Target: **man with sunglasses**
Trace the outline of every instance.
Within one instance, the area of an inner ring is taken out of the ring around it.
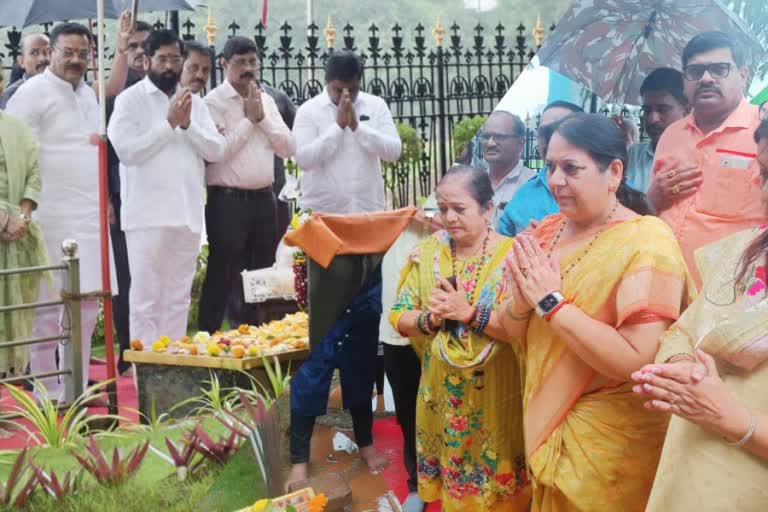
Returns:
[[[491,221],[491,225],[496,228],[505,207],[519,188],[535,175],[535,171],[524,166],[521,157],[525,142],[525,126],[522,120],[517,116],[505,111],[498,110],[491,113],[480,131],[479,136],[483,157],[488,165],[488,170],[494,190],[494,211]]]
[[[753,135],[759,123],[758,107],[748,103],[744,97],[750,73],[745,61],[744,51],[732,37],[722,32],[706,32],[695,37],[687,44],[682,56],[685,93],[693,109],[691,114],[668,127],[658,142],[648,194],[651,203],[661,218],[671,226],[682,247],[690,270],[699,288],[701,281],[694,260],[694,253],[698,248],[763,221],[757,165],[755,161],[757,148]]]

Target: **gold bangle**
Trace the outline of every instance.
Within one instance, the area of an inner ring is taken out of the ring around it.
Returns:
[[[529,310],[526,314],[522,315],[518,315],[511,310],[512,299],[506,302],[505,308],[505,312],[512,320],[519,321],[523,321],[527,320],[531,317],[533,310]]]

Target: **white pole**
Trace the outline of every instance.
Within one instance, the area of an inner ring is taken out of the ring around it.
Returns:
[[[100,109],[99,136],[106,137],[106,100],[104,62],[105,58],[104,53],[104,0],[97,0],[97,33],[98,63],[97,68],[98,94]]]
[[[307,23],[306,21],[307,26],[309,26],[313,23],[314,19],[314,0],[307,0]]]

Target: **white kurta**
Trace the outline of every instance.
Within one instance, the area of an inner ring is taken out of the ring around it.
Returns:
[[[166,119],[171,99],[146,78],[118,96],[108,130],[108,135],[120,159],[121,197],[122,202],[121,221],[125,233],[131,277],[129,300],[131,338],[141,340],[148,350],[157,338],[164,335],[177,339],[185,335],[190,298],[190,290],[195,271],[203,223],[205,161],[219,161],[223,156],[225,144],[201,98],[193,96],[191,119],[188,129],[172,128]]]
[[[56,76],[49,68],[41,74],[27,80],[7,104],[7,111],[15,115],[31,128],[38,140],[42,190],[38,207],[34,215],[42,228],[51,260],[55,262],[62,258],[61,244],[66,239],[75,239],[79,245],[81,291],[87,292],[101,289],[101,266],[99,232],[98,177],[98,153],[97,140],[99,108],[95,93],[83,80],[75,90],[72,85]],[[49,336],[60,332],[62,308],[46,308],[37,311],[33,332],[34,336]],[[56,371],[55,351],[57,342],[31,346],[31,366],[33,373]],[[87,379],[91,335],[96,321],[97,302],[82,302],[82,330],[84,373]],[[40,300],[56,300],[61,289],[61,272],[56,272],[54,287],[42,282]],[[58,397],[62,391],[63,380],[55,377],[42,380],[50,395]],[[61,351],[61,357],[66,357],[66,351]]]

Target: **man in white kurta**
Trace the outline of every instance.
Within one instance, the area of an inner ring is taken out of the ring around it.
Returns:
[[[176,340],[185,335],[190,301],[190,292],[200,248],[204,206],[204,161],[217,161],[222,158],[225,144],[201,98],[178,86],[182,62],[181,44],[174,32],[162,30],[151,33],[144,46],[151,64],[147,77],[118,96],[108,130],[109,137],[120,160],[121,199],[122,203],[121,220],[126,237],[129,264],[131,271],[131,288],[129,294],[130,326],[131,337],[142,341],[147,350],[161,335]]]
[[[99,108],[95,92],[83,79],[89,54],[89,34],[86,28],[77,24],[62,24],[51,33],[53,52],[50,67],[42,73],[27,80],[7,104],[7,111],[19,118],[33,130],[39,142],[39,160],[43,187],[39,205],[34,215],[42,229],[51,261],[60,261],[62,256],[62,242],[67,239],[74,239],[79,247],[81,292],[101,290],[98,187],[98,138]],[[55,373],[58,367],[64,368],[70,346],[54,341],[30,346],[30,365],[32,373]],[[34,337],[59,335],[70,320],[62,321],[63,308],[58,306],[37,309],[33,330]],[[87,382],[91,339],[99,305],[94,301],[81,302],[82,320],[82,348],[84,377]],[[56,272],[53,286],[42,280],[40,301],[58,300],[62,287],[61,272]],[[63,398],[65,377],[61,376],[40,379],[51,399]]]

